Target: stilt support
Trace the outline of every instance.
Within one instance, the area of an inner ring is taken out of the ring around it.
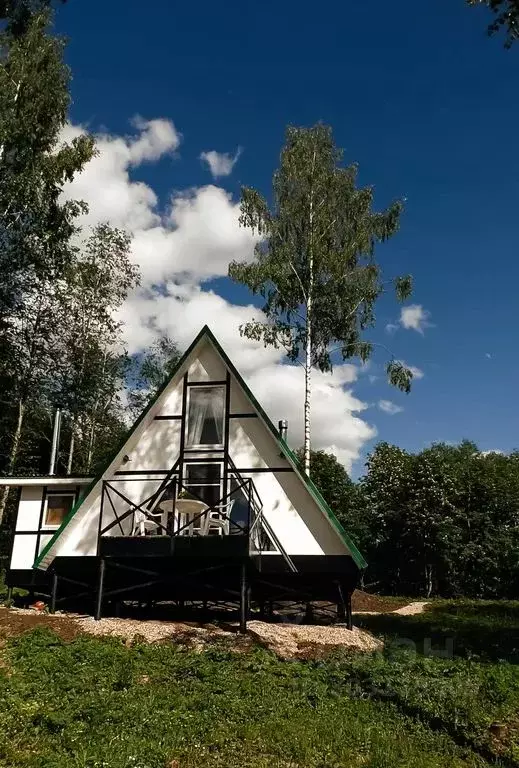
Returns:
[[[247,568],[246,563],[243,563],[241,570],[240,597],[240,619],[239,630],[241,634],[246,634],[247,630],[247,623],[249,608],[249,591],[247,575]]]
[[[57,572],[53,570],[52,575],[51,600],[50,605],[50,613],[54,614],[56,609],[56,605],[58,588],[58,582],[59,578]]]
[[[13,594],[13,587],[11,586],[9,586],[7,592],[7,604],[10,606],[12,602]]]
[[[305,605],[305,623],[310,624],[314,623],[313,622],[313,606],[311,602],[306,602]]]
[[[101,618],[102,610],[103,596],[104,586],[105,566],[106,566],[104,558],[101,558],[99,563],[98,584],[96,598],[95,608],[95,612],[94,616],[95,620],[99,620]]]
[[[337,585],[338,595],[337,612],[337,616],[338,620],[342,622],[346,619],[346,604],[344,598],[344,593],[341,585],[338,581]]]
[[[346,618],[347,627],[350,631],[353,629],[352,610],[352,593],[348,590],[346,597]]]

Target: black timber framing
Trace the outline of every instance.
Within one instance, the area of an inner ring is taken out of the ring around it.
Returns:
[[[16,536],[22,536],[31,535],[36,536],[36,540],[34,552],[34,560],[38,556],[42,536],[48,535],[52,536],[55,532],[55,528],[44,528],[43,523],[46,503],[48,498],[53,495],[59,495],[72,496],[74,504],[78,497],[80,490],[78,486],[61,488],[49,487],[45,485],[40,487],[42,488],[42,496],[38,516],[38,524],[36,529],[18,530],[16,528],[20,506],[22,500],[23,486],[18,487],[17,492],[16,513],[15,527],[12,532],[10,544],[8,550],[8,570],[12,561],[14,545]]]
[[[292,603],[302,606],[313,601],[326,602],[337,607],[332,620],[346,621],[347,626],[351,627],[351,596],[357,582],[358,570],[349,556],[293,556],[298,568],[296,573],[287,571],[281,555],[268,556],[269,567],[258,571],[258,558],[238,548],[217,554],[218,537],[209,537],[208,543],[216,545],[213,552],[180,552],[140,556],[137,552],[114,554],[103,551],[100,556],[70,557],[56,557],[52,571],[12,571],[7,574],[7,585],[24,587],[48,600],[52,611],[59,605],[71,610],[90,612],[98,619],[108,610],[113,614],[118,601],[151,603],[156,602],[175,605],[178,612],[185,603],[189,611],[189,603],[216,605],[224,601],[236,612],[241,632],[245,630],[251,610],[258,611],[270,603],[280,605]],[[189,545],[198,541],[185,537],[179,542]]]
[[[225,391],[224,420],[224,446],[223,451],[224,455],[223,468],[223,485],[224,493],[227,497],[229,493],[229,477],[228,473],[229,459],[230,422],[229,418],[231,387],[231,379],[230,374],[227,370],[226,378]],[[249,502],[249,513],[248,527],[250,530],[250,517],[251,511]]]
[[[34,556],[34,560],[38,557],[40,545],[41,537],[41,530],[43,523],[43,519],[47,497],[48,486],[43,486],[42,497],[39,516],[38,529],[37,537]]]
[[[190,382],[187,371],[182,379],[182,413],[154,417],[163,421],[180,421],[179,458],[171,469],[137,470],[121,470],[114,472],[118,480],[156,479],[160,484],[159,490],[137,505],[104,480],[101,507],[109,503],[116,518],[103,529],[101,512],[99,520],[97,557],[91,558],[85,577],[78,571],[81,581],[72,579],[84,558],[75,558],[76,570],[68,570],[60,557],[55,558],[56,570],[45,574],[51,605],[87,596],[91,603],[95,617],[99,618],[110,601],[116,598],[127,600],[141,599],[185,602],[197,600],[205,603],[231,598],[238,612],[240,630],[244,631],[252,604],[260,605],[282,599],[309,603],[313,600],[329,600],[337,606],[337,617],[351,619],[351,595],[359,572],[350,558],[319,556],[304,558],[294,556],[289,559],[289,569],[283,552],[250,554],[249,536],[179,537],[169,535],[142,537],[125,536],[121,521],[138,509],[146,515],[160,497],[161,492],[173,479],[176,493],[183,485],[185,464],[222,462],[224,498],[229,494],[230,476],[242,480],[241,474],[296,472],[292,466],[236,468],[229,455],[230,419],[258,418],[258,413],[230,413],[231,373],[227,371],[225,380]],[[223,448],[186,448],[189,387],[225,387]],[[120,515],[116,512],[110,493],[113,489],[130,507]],[[247,527],[250,532],[251,516],[252,478],[247,478],[249,485],[249,513]],[[117,526],[123,535],[102,537],[104,532]],[[75,596],[69,593],[72,586],[82,588]],[[243,548],[237,539],[245,540],[247,546]]]
[[[181,482],[184,475],[184,458],[185,444],[186,422],[187,401],[188,391],[188,374],[186,370],[183,379],[182,402],[182,411],[180,440],[179,451],[179,462],[178,460],[179,478]]]
[[[226,385],[226,379],[221,380],[217,380],[197,381],[192,381],[188,382],[188,387],[203,387],[222,386]],[[186,374],[186,380],[187,378],[187,372]]]
[[[135,479],[139,480],[144,478],[148,475],[156,475],[156,476],[172,474],[180,474],[180,470],[176,468],[172,470],[163,469],[161,470],[144,470],[120,471],[114,472],[115,476],[129,480]],[[290,467],[234,467],[235,471],[241,473],[287,473],[295,471]],[[223,461],[222,457],[218,456],[219,457],[205,458],[190,457],[187,463],[191,464],[196,463],[215,463]],[[211,449],[210,454],[218,453],[216,450]]]

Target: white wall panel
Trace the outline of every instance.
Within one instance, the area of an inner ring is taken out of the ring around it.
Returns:
[[[10,567],[13,569],[31,569],[34,561],[35,552],[37,540],[37,534],[31,535],[23,535],[19,534],[14,536],[14,541]]]
[[[25,531],[37,531],[39,522],[43,493],[43,486],[31,486],[27,487],[23,487],[22,490],[16,523],[16,530]]]

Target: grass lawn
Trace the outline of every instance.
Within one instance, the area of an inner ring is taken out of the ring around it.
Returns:
[[[82,637],[66,643],[48,629],[38,629],[5,641],[0,651],[0,766],[17,768],[201,768],[211,766],[254,768],[355,768],[417,768],[477,766],[519,766],[519,603],[438,602],[424,616],[364,616],[361,623],[388,638],[386,653],[364,656],[337,655],[317,662],[281,661],[263,649],[237,653],[220,643],[200,653],[174,645],[134,643],[129,647],[120,640]],[[452,658],[423,655],[425,637],[433,648],[446,649],[445,638],[454,638]]]

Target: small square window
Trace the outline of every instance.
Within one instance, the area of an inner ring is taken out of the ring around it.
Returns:
[[[75,498],[74,494],[56,494],[48,494],[45,505],[44,522],[44,527],[59,527],[72,508]]]

